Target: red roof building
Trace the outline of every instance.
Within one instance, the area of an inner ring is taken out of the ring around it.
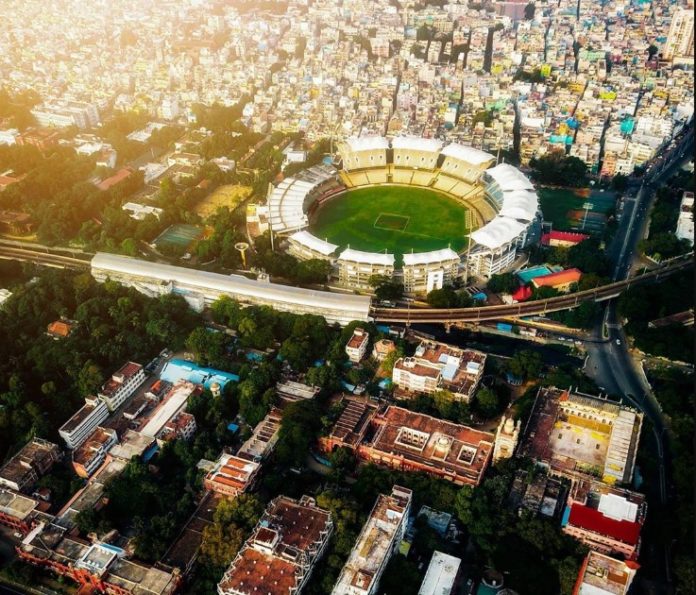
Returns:
[[[133,170],[129,168],[123,168],[117,172],[112,176],[105,179],[100,182],[97,186],[99,190],[104,191],[108,190],[114,186],[118,184],[129,177],[133,172]]]
[[[512,295],[513,301],[520,302],[525,301],[532,296],[533,290],[528,286],[520,286]]]
[[[583,273],[578,268],[572,268],[561,271],[533,278],[531,282],[535,288],[546,287],[551,287],[560,291],[568,291],[572,285],[578,283]]]
[[[552,231],[542,235],[541,244],[545,246],[558,247],[568,247],[573,246],[589,238],[588,234],[563,231]]]

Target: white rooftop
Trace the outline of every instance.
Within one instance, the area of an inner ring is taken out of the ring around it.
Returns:
[[[362,151],[388,149],[389,145],[388,141],[383,137],[379,136],[366,136],[362,137],[350,137],[345,141],[349,147],[351,151],[356,152]]]
[[[366,252],[346,248],[339,256],[339,260],[350,261],[365,264],[371,264],[389,266],[394,266],[395,258],[394,254],[390,254]]]
[[[459,259],[459,255],[453,250],[449,248],[426,252],[407,254],[403,255],[404,266],[410,266],[434,263],[440,262],[448,260]]]
[[[499,216],[483,227],[471,233],[470,237],[476,243],[490,249],[499,248],[509,243],[520,235],[526,229],[527,225],[511,218]]]
[[[394,149],[412,150],[428,152],[439,152],[442,146],[442,142],[436,139],[431,139],[412,136],[400,136],[393,139],[391,144]]]
[[[432,557],[425,576],[417,595],[450,595],[461,563],[461,559],[435,550]]]
[[[617,520],[635,522],[638,511],[638,505],[619,495],[610,493],[601,495],[598,510],[608,517]]]
[[[509,164],[503,163],[486,170],[486,175],[488,175],[500,186],[503,191],[524,190],[534,190],[533,184],[529,181],[527,177],[515,167]]]
[[[189,382],[181,382],[176,385],[167,393],[159,406],[150,418],[148,422],[140,431],[141,435],[156,437],[165,424],[179,412],[185,405],[188,399],[196,389],[195,385]]]
[[[495,157],[489,153],[470,147],[458,144],[459,143],[451,143],[443,148],[441,152],[443,155],[475,165],[480,165],[490,161],[494,161]]]
[[[308,232],[303,230],[304,231],[299,231],[289,236],[289,240],[302,245],[313,251],[320,253],[327,256],[333,254],[338,249],[338,245],[336,245],[320,239]]]

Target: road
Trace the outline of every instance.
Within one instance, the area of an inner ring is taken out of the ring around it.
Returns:
[[[617,316],[615,300],[611,300],[606,305],[602,318],[595,327],[595,339],[607,338],[607,342],[587,342],[586,347],[589,355],[585,370],[606,392],[624,396],[627,401],[642,411],[652,425],[659,465],[659,498],[663,508],[669,505],[668,481],[669,471],[669,454],[665,437],[666,423],[659,404],[655,398],[638,362],[630,355],[627,339]],[[629,198],[613,244],[608,248],[608,253],[614,264],[614,281],[621,281],[629,276],[639,240],[643,238],[656,189],[672,175],[690,157],[693,146],[693,123],[675,148],[662,156],[659,165],[651,168],[633,198]],[[665,547],[659,555],[663,562],[663,576],[667,594],[672,591],[669,548]]]

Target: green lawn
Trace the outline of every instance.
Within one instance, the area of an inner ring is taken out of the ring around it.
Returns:
[[[468,215],[466,207],[437,192],[421,188],[401,186],[382,186],[378,187],[356,189],[334,199],[320,209],[316,215],[310,229],[316,236],[341,246],[366,251],[396,253],[398,262],[404,253],[421,252],[445,248],[449,245],[456,251],[462,250],[466,245]]]

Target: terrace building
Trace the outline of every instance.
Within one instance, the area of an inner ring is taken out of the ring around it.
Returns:
[[[298,231],[288,237],[289,248],[288,253],[300,260],[317,259],[326,260],[332,263],[335,261],[334,253],[338,250],[339,246],[320,239],[305,231]]]
[[[85,478],[89,478],[103,463],[109,451],[118,441],[118,437],[115,430],[101,427],[97,427],[94,431],[80,447],[73,451],[72,456],[72,466],[78,476]]]
[[[191,439],[195,433],[197,428],[195,417],[192,414],[182,411],[169,420],[158,433],[156,437],[159,445],[162,445],[167,442],[179,439],[187,441]]]
[[[327,436],[320,438],[319,445],[323,452],[330,453],[337,448],[346,447],[353,451],[359,459],[399,470],[424,472],[450,481],[457,485],[478,485],[492,457],[494,438],[493,434],[389,405],[381,414],[374,405],[348,399],[346,407]]]
[[[377,593],[381,576],[392,555],[403,539],[408,524],[412,495],[411,490],[394,485],[390,496],[379,495],[368,519],[365,524],[333,589],[332,595],[373,595]]]
[[[66,444],[68,448],[73,449],[77,448],[94,430],[97,426],[107,419],[109,412],[106,403],[100,399],[92,398],[85,403],[59,430],[59,434]]]
[[[573,595],[627,595],[639,566],[635,561],[622,561],[591,550],[587,555],[580,570],[578,578],[573,591]]]
[[[218,460],[213,468],[204,479],[204,485],[206,489],[227,496],[235,497],[251,488],[256,480],[260,467],[260,463],[228,454],[223,454]]]
[[[585,394],[550,387],[539,390],[529,419],[524,430],[517,454],[531,458],[548,470],[549,474],[567,478],[574,482],[590,480],[596,478],[608,484],[629,484],[632,478],[642,423],[643,414],[625,406]]]
[[[414,254],[404,254],[403,277],[404,289],[405,293],[427,293],[435,289],[440,289],[446,285],[450,285],[459,277],[460,256],[453,250],[449,248]]]
[[[637,560],[641,543],[640,534],[647,515],[647,503],[643,495],[627,490],[623,490],[593,482],[588,485],[577,485],[571,490],[561,524],[563,532],[580,541],[592,549],[608,555],[618,555],[630,560]]]
[[[675,233],[678,238],[688,240],[693,246],[694,240],[694,193],[690,191],[685,191],[682,197],[677,224],[676,232]]]
[[[433,554],[424,578],[418,593],[418,595],[451,595],[455,590],[459,573],[459,569],[461,564],[461,559],[435,550]]]
[[[218,595],[299,595],[319,558],[323,555],[333,531],[333,523],[330,512],[318,507],[312,498],[304,495],[299,501],[280,495],[270,503],[250,537],[232,562],[217,587]]]
[[[365,356],[369,342],[369,334],[364,329],[357,327],[359,328],[354,329],[353,333],[346,345],[345,351],[350,361],[354,363],[359,363]]]
[[[106,404],[108,408],[112,412],[120,407],[135,391],[145,380],[145,373],[143,367],[139,364],[132,362],[128,362],[112,375],[112,376],[101,388],[98,395]]]
[[[390,279],[394,276],[395,258],[393,254],[365,252],[347,248],[340,253],[336,262],[339,282],[343,286],[367,290],[371,289],[370,278],[377,276]]]
[[[455,399],[469,401],[479,384],[484,372],[486,354],[472,349],[460,349],[440,342],[423,341],[416,350],[413,357],[399,358],[394,364],[392,382],[407,393],[422,393],[431,394],[439,390],[449,390]]]
[[[34,438],[0,468],[0,485],[14,490],[18,492],[27,491],[31,489],[40,477],[48,473],[61,456],[61,452],[58,446],[48,441],[38,438]]]
[[[259,424],[255,427],[252,435],[240,448],[236,455],[242,458],[247,458],[253,461],[259,462],[268,457],[273,450],[277,441],[280,428],[281,412],[274,407]]]

